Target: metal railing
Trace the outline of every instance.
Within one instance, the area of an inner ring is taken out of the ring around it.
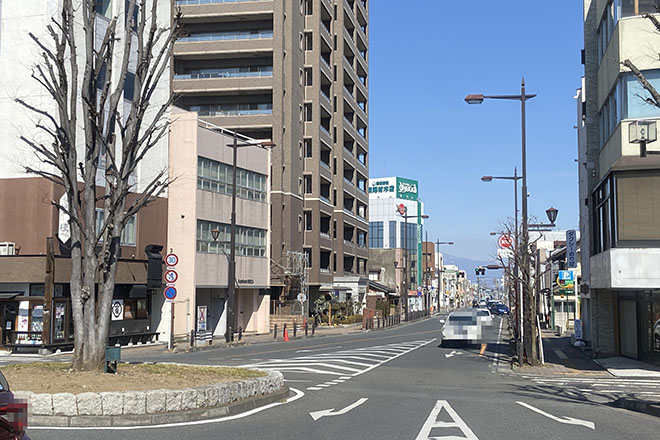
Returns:
[[[268,1],[272,2],[274,0],[175,0],[176,5],[203,5],[208,4],[231,3],[237,3],[258,2],[264,2]]]
[[[233,31],[223,32],[190,34],[177,40],[179,42],[193,42],[216,41],[244,40],[265,39],[273,39],[273,30],[260,30],[255,32],[249,31]]]
[[[296,300],[286,300],[282,301],[278,300],[270,300],[270,315],[301,315],[303,312],[303,307],[304,303]]]
[[[174,74],[174,80],[199,79],[210,79],[233,78],[256,77],[273,77],[273,70],[253,71],[236,71],[236,72],[225,70],[218,70],[216,71],[210,71],[204,72],[202,71],[183,74]]]

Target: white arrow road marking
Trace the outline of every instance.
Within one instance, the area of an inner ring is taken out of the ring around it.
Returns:
[[[439,439],[468,440],[479,440],[476,436],[462,419],[458,415],[454,409],[449,404],[446,400],[438,400],[415,440]],[[435,428],[441,429],[444,428],[459,428],[465,437],[458,437],[453,435],[441,436],[434,433],[431,437],[431,431]],[[438,416],[443,409],[444,409],[451,418],[453,422],[437,421]]]
[[[457,355],[461,355],[463,353],[459,351],[452,350],[450,353],[446,354],[445,353],[446,358],[450,358]]]
[[[564,424],[579,425],[595,430],[595,423],[571,417],[558,417],[543,411],[533,406],[523,402],[517,401],[516,403],[533,411],[544,416],[556,421]]]
[[[327,416],[333,416],[342,415],[359,406],[368,400],[368,398],[361,398],[352,404],[338,411],[334,412],[334,408],[326,410],[317,411],[308,413],[315,421],[322,417]]]

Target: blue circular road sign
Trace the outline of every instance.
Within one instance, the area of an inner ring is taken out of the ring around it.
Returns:
[[[171,286],[169,286],[164,289],[164,295],[166,299],[171,300],[175,299],[177,295],[177,291],[175,287]]]

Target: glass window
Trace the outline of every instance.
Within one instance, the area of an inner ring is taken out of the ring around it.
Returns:
[[[127,218],[126,222],[122,231],[121,240],[122,245],[132,246],[136,246],[136,216],[134,215]]]
[[[198,157],[198,172],[197,187],[200,189],[230,195],[232,191],[232,170],[230,165],[201,157]],[[262,202],[266,201],[266,175],[243,169],[238,169],[237,180],[237,196],[241,198]]]
[[[617,235],[618,241],[653,241],[660,240],[660,175],[618,174],[616,178],[617,202]]]
[[[226,224],[202,220],[198,220],[197,225],[197,252],[208,253],[215,253],[230,254],[230,225]],[[262,257],[266,256],[266,231],[261,229],[236,226],[236,254],[240,256],[255,256]],[[215,229],[218,233],[217,240],[214,240],[213,235]]]
[[[389,221],[389,248],[396,248],[398,247],[396,241],[396,221]]]
[[[383,222],[370,222],[369,225],[369,234],[368,232],[369,240],[369,248],[383,248]]]
[[[97,0],[96,5],[95,11],[96,13],[105,17],[110,18],[111,16],[111,8],[112,0]]]
[[[124,99],[129,101],[133,101],[134,97],[135,89],[135,84],[136,74],[132,72],[127,71],[124,86]]]
[[[624,118],[635,118],[656,117],[660,116],[660,109],[649,103],[646,99],[650,97],[650,93],[644,89],[637,79],[632,73],[627,73],[623,80],[625,85],[623,93],[625,93],[624,108]],[[648,70],[643,72],[645,77],[656,90],[660,90],[660,70]]]

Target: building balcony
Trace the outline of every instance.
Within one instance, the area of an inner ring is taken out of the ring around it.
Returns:
[[[272,113],[254,114],[230,115],[212,114],[201,116],[200,114],[200,119],[221,127],[239,131],[242,129],[270,129],[273,125],[273,118]]]
[[[186,74],[182,75],[175,75],[172,87],[174,93],[180,95],[205,95],[212,94],[216,95],[231,94],[235,94],[238,90],[242,93],[271,93],[273,88],[272,71],[270,75],[237,77],[216,77],[200,78],[195,75]]]
[[[175,6],[180,6],[184,22],[189,23],[201,23],[225,18],[223,21],[243,19],[258,20],[267,20],[272,19],[274,8],[274,0],[175,0]]]
[[[233,54],[259,54],[268,55],[273,53],[273,42],[272,38],[261,38],[237,40],[197,40],[199,41],[190,40],[184,41],[180,40],[175,43],[173,53],[175,58],[185,59],[187,58],[204,60],[205,59],[217,59],[220,57]]]
[[[657,269],[657,261],[660,261],[660,248],[612,248],[590,257],[590,289],[656,289],[660,284],[660,273]]]

